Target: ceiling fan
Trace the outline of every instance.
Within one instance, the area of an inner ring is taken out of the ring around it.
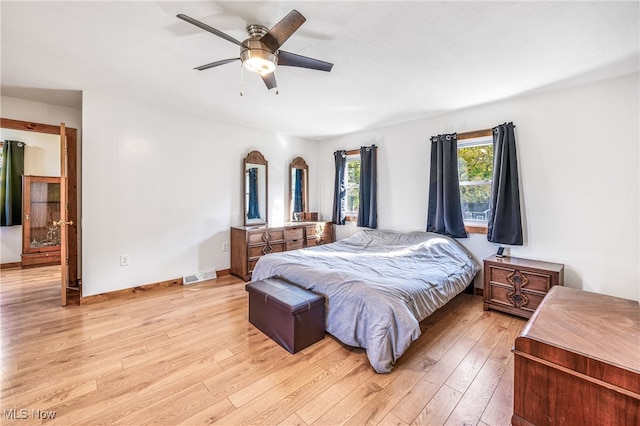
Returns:
[[[293,10],[270,29],[260,25],[248,25],[246,29],[249,34],[249,38],[241,42],[225,33],[183,14],[178,14],[177,17],[215,35],[240,46],[240,57],[221,60],[213,62],[194,68],[201,71],[240,60],[244,68],[259,74],[269,90],[277,87],[276,79],[274,73],[277,65],[298,67],[329,72],[334,67],[331,63],[280,50],[281,45],[307,20],[297,11]]]

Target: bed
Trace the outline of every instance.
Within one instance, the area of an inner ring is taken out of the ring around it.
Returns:
[[[298,285],[326,296],[326,331],[347,345],[364,348],[374,370],[379,373],[389,373],[398,359],[421,334],[419,322],[441,307],[466,288],[480,269],[480,265],[466,249],[455,240],[435,233],[421,232],[403,233],[379,230],[362,230],[352,236],[331,244],[262,256],[253,270],[252,281],[278,276]]]

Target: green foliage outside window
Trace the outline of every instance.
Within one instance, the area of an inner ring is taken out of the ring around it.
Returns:
[[[348,213],[357,214],[359,207],[359,193],[360,171],[360,159],[358,155],[357,159],[348,159],[346,164],[347,168],[346,191],[347,195],[346,200],[347,201],[346,210]]]
[[[491,191],[492,169],[493,163],[493,144],[489,143],[485,145],[462,147],[458,149],[458,167],[460,186],[460,194],[464,219],[487,220],[487,216]]]

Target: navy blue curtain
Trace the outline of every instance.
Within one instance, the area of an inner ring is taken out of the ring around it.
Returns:
[[[334,152],[335,171],[334,190],[334,199],[333,204],[332,223],[337,224],[344,225],[346,220],[345,208],[346,196],[345,174],[346,160],[347,155],[345,150],[341,150]]]
[[[457,133],[434,136],[431,139],[431,152],[429,197],[427,227],[427,232],[433,232],[457,238],[466,238],[467,234],[464,224],[462,213],[459,186],[457,151]]]
[[[22,176],[24,173],[24,153],[25,143],[16,141],[4,141],[2,149],[3,157],[2,167],[0,169],[0,226],[8,226],[21,225],[22,215]]]
[[[514,130],[515,126],[511,122],[499,125],[493,128],[493,144],[494,154],[491,198],[489,214],[487,239],[491,242],[513,245],[523,245],[523,241],[521,217],[516,146]]]
[[[249,199],[247,217],[249,219],[253,219],[260,218],[260,215],[258,201],[258,195],[257,176],[258,168],[248,168],[249,190]]]
[[[377,149],[375,145],[368,147],[360,147],[360,153],[361,167],[359,189],[359,204],[357,226],[362,227],[366,227],[374,229],[377,228]]]
[[[294,172],[295,173],[294,178],[294,187],[293,208],[293,212],[302,212],[304,208],[303,205],[303,169],[298,169],[296,168]]]

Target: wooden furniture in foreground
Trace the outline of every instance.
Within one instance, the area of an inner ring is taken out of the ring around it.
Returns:
[[[323,339],[325,331],[325,300],[324,296],[302,288],[282,279],[274,277],[252,282],[246,285],[245,288],[249,294],[249,322],[255,326],[290,353],[295,353]]]
[[[638,302],[564,287],[556,286],[549,293],[515,341],[514,354],[514,413],[512,419],[512,425],[640,425],[640,308]]]
[[[494,255],[484,260],[484,310],[494,309],[520,316],[525,318],[529,318],[542,301],[552,286],[563,285],[564,281],[564,265],[560,264],[512,257],[499,258]]]
[[[244,226],[231,228],[231,273],[248,282],[251,278],[251,273],[259,258],[267,254],[299,249],[334,242],[333,224],[329,222],[302,222],[273,227],[267,226]]]
[[[23,205],[22,248],[21,263],[23,267],[50,265],[61,263],[61,251],[60,228],[53,223],[60,220],[60,206],[61,198],[59,177],[31,176],[23,176]]]

